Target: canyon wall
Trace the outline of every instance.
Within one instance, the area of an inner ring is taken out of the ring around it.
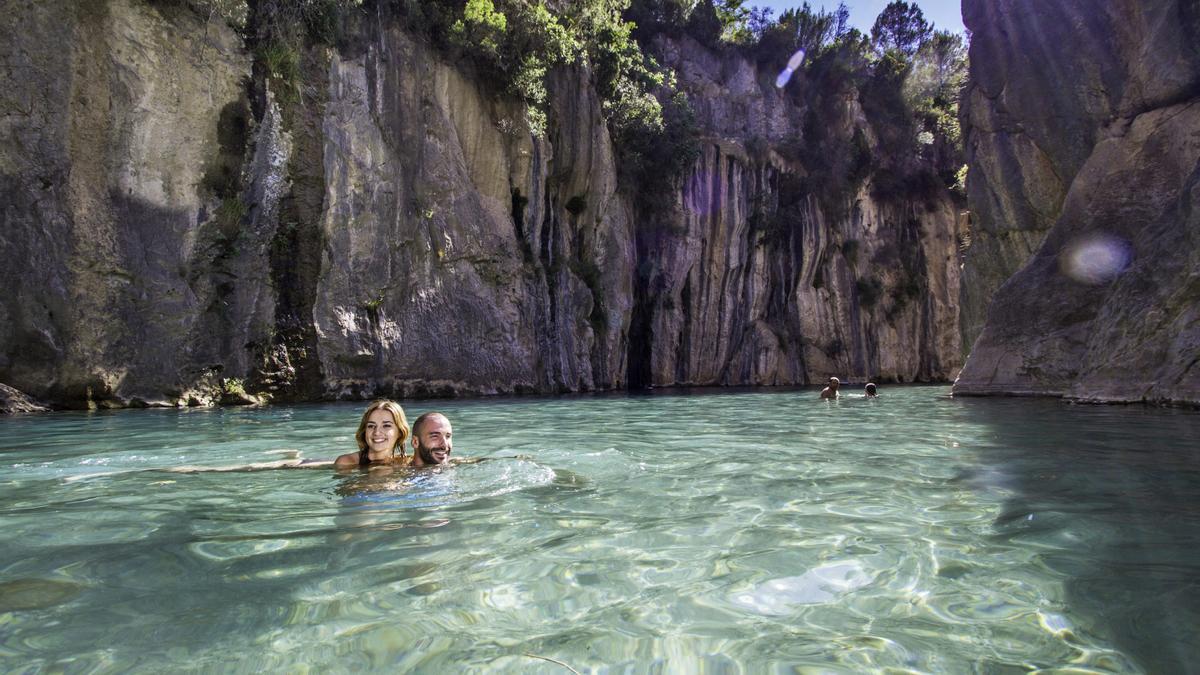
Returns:
[[[0,247],[5,295],[0,302],[0,382],[56,407],[105,407],[579,391],[667,385],[809,384],[831,376],[889,381],[946,381],[961,364],[958,312],[957,210],[945,189],[918,198],[878,192],[869,171],[844,198],[830,202],[808,186],[818,172],[782,146],[806,143],[803,98],[775,89],[774,78],[732,52],[715,52],[684,37],[657,42],[661,60],[676,70],[701,128],[699,157],[670,196],[654,203],[621,176],[621,162],[586,66],[560,67],[548,75],[548,131],[531,134],[521,105],[369,3],[339,46],[313,45],[302,56],[303,80],[290,84],[263,74],[238,33],[181,5],[122,0],[28,4],[6,0],[0,61],[11,74],[0,137],[4,226]],[[878,130],[851,95],[822,123],[829,133],[876,152]]]
[[[1193,2],[1036,2],[1021,0],[964,0],[964,21],[972,32],[970,81],[964,97],[963,123],[969,161],[968,192],[974,220],[963,275],[964,336],[975,344],[954,389],[956,394],[1049,395],[1096,401],[1200,402],[1200,312],[1196,309],[1200,294],[1200,205],[1200,8]]]

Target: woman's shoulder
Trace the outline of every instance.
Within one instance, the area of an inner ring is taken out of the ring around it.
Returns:
[[[359,452],[351,452],[338,456],[334,461],[334,466],[338,467],[357,466],[360,462]]]

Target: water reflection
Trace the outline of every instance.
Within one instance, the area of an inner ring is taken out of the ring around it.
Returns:
[[[32,597],[1,617],[0,670],[334,670],[442,672],[555,669],[524,654],[547,656],[593,672],[816,671],[1018,672],[1035,668],[1186,673],[1196,657],[1188,629],[1195,624],[1194,565],[1186,558],[1200,530],[1195,459],[1200,415],[1131,408],[1077,408],[1052,402],[939,399],[946,387],[888,387],[880,401],[817,402],[816,391],[730,391],[645,396],[445,402],[468,454],[495,459],[441,470],[337,473],[325,469],[167,475],[162,466],[245,464],[279,450],[282,426],[306,457],[331,457],[350,446],[360,406],[317,406],[292,409],[286,425],[274,423],[281,411],[54,416],[4,425],[0,443],[0,581]]]
[[[1200,645],[1190,637],[1200,620],[1200,563],[1194,554],[1200,547],[1200,441],[1195,415],[1184,411],[1078,406],[1058,402],[969,399],[960,402],[967,419],[991,429],[992,442],[979,445],[982,466],[965,477],[978,488],[1005,494],[1004,510],[995,521],[997,543],[1038,550],[1035,562],[1065,576],[1067,608],[1082,628],[1107,638],[1134,657],[1147,672],[1200,673]],[[1156,427],[1151,445],[1145,432],[1129,422],[1139,416]],[[1063,629],[1049,616],[1049,630]]]

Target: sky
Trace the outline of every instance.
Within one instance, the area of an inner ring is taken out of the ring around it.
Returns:
[[[961,17],[961,0],[916,0],[916,4],[920,7],[927,22],[932,23],[936,29],[961,33],[965,31]],[[876,18],[890,0],[843,0],[850,11],[851,25],[868,34]],[[757,7],[768,7],[774,10],[773,18],[777,18],[783,11],[803,5],[804,0],[749,0],[743,5]],[[817,9],[823,8],[827,11],[833,11],[838,6],[838,0],[808,0],[810,7]]]

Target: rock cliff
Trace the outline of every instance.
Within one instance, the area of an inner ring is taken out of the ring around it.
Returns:
[[[968,187],[974,221],[963,277],[964,334],[968,340],[978,336],[955,387],[956,394],[1029,394],[1101,401],[1200,402],[1200,328],[1197,242],[1200,224],[1200,7],[1189,1],[1151,3],[992,1],[964,0],[964,21],[973,34],[964,126],[970,165]]]
[[[222,369],[246,368],[237,335],[257,317],[270,316],[268,286],[251,265],[215,264],[222,241],[242,236],[240,222],[213,217],[221,202],[200,196],[206,172],[221,166],[222,133],[236,135],[247,117],[241,113],[251,62],[234,33],[181,10],[161,14],[145,5],[117,2],[2,3],[7,22],[0,37],[0,60],[6,72],[0,142],[0,198],[4,211],[1,283],[6,290],[0,305],[0,380],[37,397],[71,407],[97,402],[126,403],[184,397],[186,389],[214,378]],[[225,310],[230,296],[224,289],[236,278],[252,306],[257,297],[267,301],[236,313]]]
[[[26,4],[6,0],[0,64],[17,75],[4,93],[0,154],[5,225],[0,245],[5,296],[0,302],[0,382],[59,406],[197,405],[256,401],[573,391],[682,384],[805,384],[832,375],[900,381],[951,379],[960,361],[956,211],[946,191],[915,197],[879,194],[869,170],[842,198],[830,201],[811,187],[820,171],[783,146],[806,143],[804,99],[775,90],[773,78],[735,54],[710,51],[686,38],[661,40],[656,47],[694,103],[702,136],[700,157],[671,196],[654,205],[620,177],[620,161],[586,67],[562,67],[549,74],[548,131],[530,134],[522,104],[496,93],[467,65],[455,63],[371,4],[338,47],[313,46],[302,55],[304,78],[290,85],[264,75],[240,35],[179,5],[123,0]],[[879,130],[852,95],[823,123],[834,136],[876,151]]]

